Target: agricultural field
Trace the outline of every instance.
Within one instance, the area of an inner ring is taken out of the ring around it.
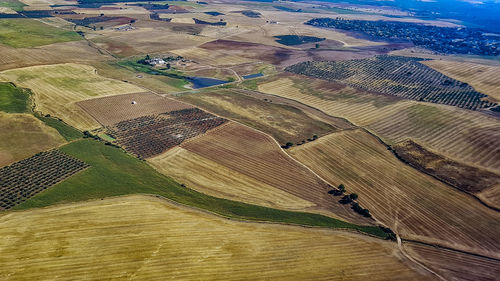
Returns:
[[[180,147],[176,147],[160,155],[147,159],[155,169],[164,174],[173,177],[176,181],[184,183],[185,185],[198,191],[213,196],[268,207],[280,209],[302,211],[314,206],[314,204],[270,185],[225,166]]]
[[[306,76],[284,75],[280,75],[259,81],[256,87],[261,92],[291,99],[316,108],[330,115],[345,118],[357,125],[365,127],[380,136],[386,143],[393,144],[409,138],[429,149],[452,159],[469,164],[499,172],[500,170],[499,135],[497,119],[479,112],[469,111],[465,114],[462,109],[428,103],[421,103],[392,96],[386,96],[362,91],[343,85],[305,77]]]
[[[30,94],[26,90],[18,88],[14,85],[9,83],[0,83],[0,111],[11,113],[22,113],[30,111]]]
[[[353,192],[359,195],[358,201],[361,206],[368,209],[376,218],[395,231],[404,239],[416,240],[445,246],[493,257],[498,259],[500,245],[496,237],[500,229],[500,216],[498,212],[485,207],[468,195],[421,173],[417,170],[403,164],[374,137],[362,130],[358,129],[335,133],[315,141],[290,150],[291,155],[331,183],[344,183],[348,194]]]
[[[17,48],[28,48],[63,42],[82,40],[82,37],[73,31],[69,31],[57,28],[32,19],[0,19],[0,32],[1,44]]]
[[[219,164],[230,168],[235,171],[315,204],[316,205],[306,211],[319,213],[342,218],[349,221],[363,223],[373,222],[355,213],[347,207],[339,203],[328,193],[333,187],[313,173],[304,166],[287,155],[271,137],[256,130],[239,124],[231,122],[227,124],[209,132],[202,136],[183,143],[179,146],[189,151]],[[332,184],[341,184],[335,182]]]
[[[44,279],[50,275],[52,280],[77,279],[84,275],[90,279],[119,279],[132,278],[154,280],[166,277],[185,280],[216,279],[233,280],[265,278],[275,280],[305,279],[330,280],[362,279],[369,275],[371,280],[433,280],[432,276],[415,270],[409,262],[401,258],[397,251],[396,244],[373,238],[345,232],[268,224],[233,221],[181,206],[153,197],[135,195],[5,214],[0,216],[0,250],[2,254],[0,258],[0,274],[13,280]]]
[[[56,130],[46,125],[32,115],[28,114],[7,114],[0,111],[0,167],[7,165],[31,156],[36,153],[57,147],[65,142],[64,140]]]
[[[143,93],[138,93],[119,95],[92,99],[81,101],[76,104],[84,109],[88,113],[101,124],[104,126],[110,126],[119,122],[140,117],[191,108],[194,106],[147,92]]]
[[[468,83],[478,91],[485,94],[495,102],[500,102],[500,82],[498,78],[498,74],[500,70],[500,66],[494,66],[476,63],[460,62],[441,60],[429,60],[422,63],[450,77]]]
[[[310,117],[300,110],[293,107],[274,103],[270,100],[266,101],[247,96],[235,90],[227,89],[229,90],[220,89],[215,91],[187,94],[180,96],[180,99],[226,118],[237,121],[271,135],[282,145],[288,142],[298,143],[304,140],[311,139],[315,135],[319,137],[334,131],[336,128],[328,124]]]
[[[335,82],[339,82],[354,87],[414,100],[450,105],[472,110],[478,110],[496,105],[483,99],[487,96],[477,91],[467,84],[446,76],[432,69],[421,63],[421,59],[404,57],[388,56],[379,56],[374,58],[333,62],[329,61],[321,62],[306,62],[287,67],[286,71]]]
[[[465,165],[461,163],[451,160],[427,150],[420,145],[410,140],[406,140],[392,146],[398,157],[412,166],[457,188],[458,189],[471,194],[476,194],[500,184],[500,175],[481,169],[474,167]],[[493,198],[493,201],[498,201],[500,198]]]
[[[142,88],[116,80],[105,78],[97,74],[95,68],[87,65],[69,63],[63,64],[36,66],[17,69],[0,72],[0,79],[13,82],[17,85],[22,87],[31,89],[36,107],[35,110],[45,114],[49,114],[61,118],[70,125],[82,130],[94,129],[100,125],[89,115],[76,105],[76,102],[96,97],[141,92],[145,92]]]
[[[1,168],[0,169],[0,210],[5,210],[13,207],[21,203],[40,192],[52,186],[58,182],[88,167],[85,163],[64,154],[57,150],[50,150],[52,151],[38,153],[31,157]]]
[[[108,129],[112,137],[117,138],[117,143],[124,147],[126,150],[140,158],[145,159],[160,154],[169,149],[180,144],[184,141],[202,134],[225,123],[227,120],[213,115],[196,108],[187,108],[154,115],[148,115],[118,122]]]

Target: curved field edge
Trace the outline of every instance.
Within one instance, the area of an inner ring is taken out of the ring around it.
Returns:
[[[60,148],[61,151],[78,159],[90,165],[88,169],[58,184],[17,206],[13,209],[16,210],[43,207],[60,203],[76,202],[113,196],[132,194],[150,194],[159,195],[182,204],[206,210],[225,217],[244,220],[273,222],[317,227],[336,228],[357,231],[382,238],[389,237],[380,227],[356,225],[322,215],[300,212],[293,212],[263,207],[209,196],[191,189],[183,187],[172,179],[157,172],[146,163],[133,157],[114,147],[107,146],[100,142],[88,139],[73,142]]]
[[[174,280],[363,280],[368,276],[373,280],[429,280],[432,276],[425,274],[399,253],[397,244],[363,235],[335,230],[229,220],[151,196],[130,195],[24,211],[0,214],[0,265],[0,276],[8,276],[9,280],[58,280],[75,279],[106,280],[115,279],[163,280],[167,277]]]

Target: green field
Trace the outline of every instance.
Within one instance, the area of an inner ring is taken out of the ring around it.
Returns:
[[[0,110],[9,113],[22,113],[27,112],[31,109],[29,108],[30,102],[30,95],[28,91],[21,88],[18,88],[14,85],[10,83],[0,83]]]
[[[34,113],[35,117],[36,117],[42,121],[47,125],[57,130],[61,136],[63,136],[66,141],[70,141],[78,139],[83,137],[83,133],[78,130],[74,128],[60,120],[49,116],[41,116],[40,114]]]
[[[63,42],[80,40],[83,38],[75,32],[71,31],[67,31],[56,27],[51,26],[35,20],[29,19],[21,19],[17,18],[15,19],[0,19],[0,43],[6,45],[17,48],[27,48]]]
[[[107,146],[100,142],[89,139],[74,142],[61,147],[60,150],[85,162],[91,166],[86,170],[77,174],[28,200],[14,208],[16,210],[48,206],[54,204],[80,201],[130,194],[154,194],[162,196],[183,204],[203,209],[228,217],[247,220],[276,222],[332,228],[344,228],[357,230],[384,238],[388,236],[381,228],[368,226],[359,226],[328,217],[315,214],[285,211],[242,203],[209,196],[184,187],[170,178],[158,173],[146,163],[127,154],[118,148]]]
[[[27,5],[25,4],[15,0],[3,0],[1,1],[0,2],[0,7],[6,7],[11,9],[15,11],[23,11],[23,7]]]

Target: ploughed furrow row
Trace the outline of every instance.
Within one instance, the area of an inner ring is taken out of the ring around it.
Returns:
[[[0,248],[1,276],[8,276],[12,280],[56,280],[79,279],[83,276],[91,280],[116,279],[160,280],[167,278],[177,280],[205,280],[209,279],[226,280],[259,279],[280,280],[303,279],[326,280],[365,279],[369,276],[370,280],[432,280],[432,276],[415,271],[397,253],[397,244],[346,232],[256,223],[236,222],[169,203],[155,197],[135,195],[13,213],[0,217]]]
[[[470,197],[408,166],[404,165],[373,137],[361,130],[355,130],[331,134],[316,141],[292,149],[291,154],[318,174],[333,184],[344,183],[348,193],[354,192],[359,195],[359,204],[370,211],[376,218],[389,226],[404,238],[418,240],[491,256],[499,257],[500,244],[496,238],[500,230],[500,215],[482,205]]]

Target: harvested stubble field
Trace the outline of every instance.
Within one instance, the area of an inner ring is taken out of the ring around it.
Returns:
[[[412,166],[441,180],[463,191],[476,195],[485,190],[500,184],[500,175],[484,170],[448,159],[440,155],[426,149],[411,140],[406,140],[392,146],[397,155]],[[500,198],[489,198],[493,201],[498,201]],[[493,202],[489,202],[494,206]]]
[[[180,144],[186,140],[197,136],[225,123],[227,120],[213,115],[193,107],[184,109],[167,112],[161,114],[144,116],[119,122],[108,128],[112,136],[116,138],[118,143],[123,146],[126,150],[143,159],[151,157],[162,153],[171,148]]]
[[[36,106],[35,110],[58,117],[62,119],[69,124],[81,130],[87,130],[99,127],[99,124],[89,115],[76,105],[76,102],[95,97],[140,92],[144,92],[144,90],[134,85],[115,80],[102,77],[97,74],[95,68],[87,65],[69,63],[63,64],[37,66],[22,68],[0,72],[0,79],[13,82],[22,87],[31,89]]]
[[[173,178],[177,181],[183,183],[188,187],[209,195],[267,207],[290,210],[304,210],[315,205],[310,202],[251,177],[204,157],[180,147],[176,147],[156,157],[148,159],[149,163],[160,172]]]
[[[172,53],[201,63],[215,66],[232,65],[236,65],[254,62],[256,61],[254,59],[250,59],[234,54],[229,54],[223,51],[209,50],[202,48],[196,47],[188,48],[173,50]],[[245,52],[244,49],[240,51]]]
[[[17,68],[36,65],[41,65],[72,62],[79,63],[85,63],[96,60],[106,60],[112,57],[100,53],[95,49],[89,46],[87,42],[83,41],[75,41],[73,42],[59,43],[33,48],[14,48],[0,45],[0,52],[3,56],[0,56],[0,70],[4,70]]]
[[[21,203],[70,176],[86,168],[86,164],[57,150],[50,150],[52,151],[38,153],[31,157],[12,164],[6,167],[0,168],[0,211],[9,209]]]
[[[424,264],[429,268],[443,277],[447,280],[466,281],[470,280],[493,281],[497,280],[500,275],[500,261],[492,259],[487,259],[454,251],[447,250],[413,243],[403,243],[404,250],[418,261]]]
[[[274,187],[314,204],[316,206],[306,209],[306,211],[327,214],[334,217],[339,217],[352,222],[361,223],[369,223],[374,221],[365,218],[353,212],[350,208],[340,204],[328,193],[332,188],[308,169],[283,152],[276,141],[270,137],[254,129],[233,122],[229,123],[209,132],[204,135],[181,144],[181,147],[187,150],[258,181]]]
[[[499,78],[500,66],[493,66],[475,63],[450,61],[444,60],[429,60],[422,63],[453,78],[467,83],[474,87],[478,91],[483,93],[494,99],[498,102],[500,102],[500,80]]]
[[[0,111],[0,167],[23,159],[36,153],[56,147],[66,142],[55,129],[51,128],[30,114],[7,114]]]
[[[464,110],[452,107],[428,103],[424,104],[391,96],[376,95],[322,80],[285,74],[258,81],[258,90],[262,92],[292,99],[321,110],[330,115],[345,118],[357,125],[367,127],[389,143],[396,143],[409,138],[438,153],[455,160],[500,172],[500,133],[497,119],[478,112]]]
[[[404,238],[438,244],[462,250],[499,258],[500,243],[497,238],[500,228],[500,215],[495,211],[487,208],[469,196],[426,175],[413,168],[403,164],[375,138],[362,130],[358,129],[331,134],[313,142],[291,149],[291,154],[331,183],[344,183],[348,193],[354,192],[359,195],[359,204],[370,211],[373,215]]]
[[[290,141],[296,143],[312,138],[314,135],[321,136],[333,132],[336,128],[323,122],[310,117],[300,110],[290,106],[277,104],[241,94],[240,92],[233,90],[219,90],[215,91],[188,94],[180,96],[180,99],[200,107],[223,117],[240,122],[244,124],[271,135],[282,145]]]
[[[110,126],[119,122],[149,115],[153,115],[163,113],[184,109],[193,108],[193,106],[154,94],[149,92],[138,93],[119,95],[92,99],[79,102],[77,104],[93,117],[101,124],[105,126]]]
[[[153,197],[135,195],[20,212],[7,213],[0,217],[0,264],[0,276],[9,276],[9,280],[56,280],[79,279],[83,276],[89,279],[129,279],[152,280],[169,278],[177,280],[226,280],[259,279],[285,280],[298,279],[331,280],[360,280],[370,276],[370,280],[432,280],[432,276],[417,272],[397,252],[397,244],[346,232],[259,223],[250,223],[233,221],[181,206]]]
[[[421,63],[422,59],[405,57],[389,56],[379,56],[371,58],[356,60],[339,61],[305,62],[288,67],[286,71],[334,82],[339,82],[354,87],[414,100],[450,105],[472,110],[478,110],[484,108],[492,107],[494,104],[484,100],[486,95],[478,92],[468,84],[458,81],[439,72]]]

